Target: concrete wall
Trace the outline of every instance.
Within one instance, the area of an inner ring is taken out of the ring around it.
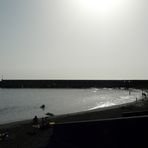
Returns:
[[[131,80],[130,82],[127,80],[2,80],[0,83],[0,87],[5,88],[85,88],[96,87],[100,88],[105,87],[127,87],[144,88],[148,88],[148,80]]]
[[[147,141],[148,133],[148,116],[144,116],[146,117],[139,117],[125,118],[109,120],[96,121],[82,122],[63,124],[59,124],[54,126],[53,135],[50,141],[49,147],[56,148],[54,147],[67,148],[88,148],[86,147],[93,148],[136,148],[136,147],[140,148],[144,148],[148,147],[148,139]]]

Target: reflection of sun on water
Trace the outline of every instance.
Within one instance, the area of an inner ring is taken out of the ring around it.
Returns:
[[[87,110],[92,110],[100,108],[108,107],[116,105],[115,103],[109,102],[105,102],[107,103],[99,104],[96,106],[89,109]]]
[[[137,97],[137,100],[140,100],[141,98],[141,90],[132,89],[131,91],[131,95],[129,95],[129,91],[124,89],[106,89],[106,88],[101,90],[97,89],[99,90],[95,89],[92,89],[92,92],[96,94],[94,101],[93,99],[94,105],[93,105],[87,110],[91,110],[98,109],[108,107],[120,105],[128,103],[135,102]],[[94,97],[91,97],[91,101],[92,99]]]

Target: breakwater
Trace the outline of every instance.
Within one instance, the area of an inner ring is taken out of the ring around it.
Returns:
[[[94,87],[98,88],[109,87],[107,88],[114,87],[121,87],[130,88],[128,87],[137,88],[148,88],[148,80],[1,80],[0,83],[0,87],[3,88],[89,88]]]

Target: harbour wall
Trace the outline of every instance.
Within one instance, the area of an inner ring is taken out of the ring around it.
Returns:
[[[122,87],[129,88],[148,88],[148,80],[1,80],[0,83],[0,88],[94,88],[101,88],[105,87],[110,88],[118,87],[118,88]]]
[[[90,121],[78,122],[67,123],[59,124],[55,124],[53,128],[53,134],[50,140],[49,147],[56,148],[56,147],[65,148],[83,148],[81,147],[89,148],[91,147],[96,148],[100,147],[103,148],[107,148],[111,147],[116,148],[131,148],[148,147],[147,137],[148,129],[147,127],[148,123],[148,117],[146,114],[146,116],[122,118],[113,119],[99,120]]]

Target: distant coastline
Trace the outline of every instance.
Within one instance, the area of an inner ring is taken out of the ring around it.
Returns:
[[[138,88],[143,89],[148,88],[148,80],[1,80],[0,83],[0,88],[105,88],[103,87],[112,88],[117,88],[115,87],[122,88],[120,87],[129,88]]]

